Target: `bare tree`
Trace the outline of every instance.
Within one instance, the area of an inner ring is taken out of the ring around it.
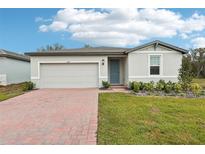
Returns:
[[[52,45],[47,45],[44,47],[39,48],[36,50],[40,52],[49,51],[59,51],[64,49],[64,46],[57,43],[56,43]]]
[[[86,44],[85,43],[84,48],[91,48],[92,46],[88,44]]]
[[[199,48],[191,50],[192,63],[193,71],[197,78],[198,77],[205,77],[205,48]]]

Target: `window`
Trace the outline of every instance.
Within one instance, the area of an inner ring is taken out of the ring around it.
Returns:
[[[150,55],[150,75],[160,75],[160,60],[161,56],[159,55]]]

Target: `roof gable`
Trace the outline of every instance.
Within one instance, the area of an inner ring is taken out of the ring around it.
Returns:
[[[145,48],[151,47],[151,45],[154,49],[155,51],[160,45],[160,47],[165,48],[171,50],[177,51],[182,53],[183,54],[189,53],[188,52],[188,50],[181,48],[178,47],[164,42],[157,40],[155,40],[155,41],[141,45],[137,47],[130,49],[126,51],[125,52],[125,53],[129,53],[137,50],[141,50]]]

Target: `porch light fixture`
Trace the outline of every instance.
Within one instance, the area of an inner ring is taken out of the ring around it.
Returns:
[[[102,59],[102,65],[104,65],[104,59]]]

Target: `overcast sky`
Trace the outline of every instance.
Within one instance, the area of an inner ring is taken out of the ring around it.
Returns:
[[[201,47],[205,47],[205,9],[0,9],[0,48],[18,52],[34,51],[42,46],[49,44],[58,43],[63,45],[67,48],[75,48],[82,47],[86,44],[90,44],[92,46],[103,46],[126,47],[134,47],[147,42],[158,39],[187,49]]]

